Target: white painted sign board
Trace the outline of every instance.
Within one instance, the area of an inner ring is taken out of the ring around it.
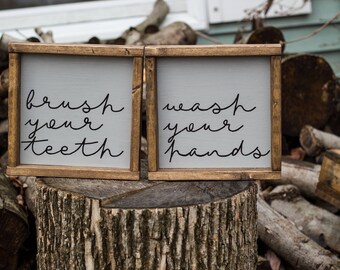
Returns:
[[[16,44],[12,56],[13,68],[11,69],[12,79],[19,81],[12,88],[11,103],[17,102],[18,108],[12,105],[11,114],[20,116],[17,124],[11,123],[11,129],[17,139],[17,147],[11,157],[15,156],[14,173],[22,174],[26,173],[25,169],[32,169],[32,166],[38,166],[36,170],[30,171],[32,174],[43,175],[49,174],[48,169],[54,171],[53,176],[72,176],[94,178],[131,178],[135,179],[138,175],[138,159],[139,131],[140,115],[133,115],[132,105],[133,101],[133,89],[141,92],[142,68],[142,57],[137,61],[132,57],[125,57],[125,48],[121,48],[117,53],[114,48],[90,46],[86,47],[50,45]],[[132,139],[133,129],[138,131]],[[19,59],[17,68],[14,59]],[[76,171],[82,171],[82,175],[77,175]],[[135,172],[131,171],[133,161],[134,167]],[[90,169],[95,172],[86,174]],[[142,48],[138,51],[142,54]]]
[[[279,177],[281,157],[280,113],[280,45],[224,45],[220,46],[198,46],[194,47],[166,46],[146,47],[146,59],[148,103],[148,139],[149,161],[149,180],[217,180],[274,179]],[[155,70],[155,79],[150,74],[150,70]]]
[[[217,168],[252,167],[267,168],[271,167],[271,148],[270,57],[237,57],[221,58],[160,58],[157,63],[158,114],[159,136],[159,168]]]
[[[48,55],[24,54],[21,58],[21,94],[20,139],[20,164],[31,164],[79,166],[91,166],[121,168],[130,168],[130,136],[125,136],[131,133],[131,125],[127,124],[131,122],[131,95],[132,73],[132,58],[113,58],[59,55]]]

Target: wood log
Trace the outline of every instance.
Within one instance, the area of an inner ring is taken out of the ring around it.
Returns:
[[[24,41],[13,37],[9,35],[4,33],[4,35],[3,33],[0,39],[0,50],[7,52],[8,52],[8,44],[11,42],[20,42]]]
[[[324,247],[328,247],[337,252],[340,253],[340,217],[329,212],[312,204],[302,197],[297,187],[292,185],[283,185],[275,187],[266,197],[266,201],[270,200],[270,206],[284,216],[290,220],[293,221],[297,228],[320,245]]]
[[[256,187],[253,183],[245,181],[231,182],[227,181],[173,182],[121,181],[51,178],[37,179],[36,185],[37,189],[36,213],[38,248],[37,262],[40,269],[112,269],[256,269],[256,246]]]
[[[3,98],[8,96],[9,80],[9,76],[8,69],[6,69],[1,73],[0,82],[0,98]]]
[[[283,44],[282,47],[282,53],[284,50],[284,43],[285,39],[283,34],[281,30],[277,28],[270,26],[268,27],[260,27],[253,31],[247,38],[245,43],[250,44]]]
[[[1,121],[0,122],[0,133],[8,133],[8,119],[5,120]]]
[[[23,177],[19,177],[18,180],[21,184],[24,190],[24,199],[25,203],[28,208],[32,213],[35,217],[35,211],[36,191],[36,184],[35,186],[36,177],[32,176]]]
[[[291,184],[297,186],[303,195],[309,198],[316,198],[315,190],[317,185],[320,172],[321,166],[313,163],[297,160],[287,157],[282,157],[282,168],[281,179],[274,182],[277,184]]]
[[[324,193],[318,190],[317,186],[319,185],[319,178],[321,167],[320,165],[309,162],[302,161],[293,159],[289,157],[282,157],[282,171],[280,180],[272,181],[266,181],[271,185],[284,185],[291,184],[297,186],[302,194],[306,197],[313,200],[314,203],[316,203],[329,211],[334,212],[338,211],[335,204],[327,201],[324,197]]]
[[[5,173],[5,172],[7,168],[8,155],[8,151],[7,151],[2,155],[0,157],[0,172]]]
[[[8,99],[6,98],[2,100],[0,98],[0,120],[3,120],[8,118]]]
[[[192,45],[196,44],[197,40],[197,36],[194,30],[190,26],[183,22],[175,22],[163,28],[158,32],[154,34],[148,35],[136,43],[138,45]]]
[[[8,121],[7,119],[5,120],[0,120],[0,156],[4,154],[7,150],[8,138]]]
[[[317,185],[316,192],[321,198],[335,206],[340,209],[340,149],[334,149],[326,152],[323,161],[319,178],[319,181]]]
[[[0,269],[17,269],[17,255],[19,250],[22,246],[28,235],[28,224],[27,217],[25,213],[18,203],[16,197],[17,197],[17,193],[10,181],[5,177],[3,173],[0,173],[0,242]]]
[[[0,49],[0,72],[1,72],[6,69],[8,68],[8,52],[6,51],[4,51]]]
[[[323,128],[326,124],[328,120],[335,110],[335,103],[334,103],[336,84],[336,78],[329,64],[321,56],[307,55],[296,55],[284,59],[282,63],[282,131],[284,135],[295,136],[299,136],[300,131],[304,125],[310,125],[316,128]]]
[[[134,44],[140,40],[146,32],[148,34],[148,28],[156,28],[155,32],[158,31],[158,26],[162,23],[169,12],[169,8],[167,4],[164,0],[157,0],[154,5],[152,11],[146,19],[135,27],[131,27],[127,30],[118,38],[107,43],[112,44],[120,44],[120,45],[124,44],[129,45]]]
[[[335,270],[340,268],[340,260],[333,254],[331,252],[324,249],[315,242],[300,232],[292,222],[285,218],[266,203],[262,198],[258,198],[257,206],[258,214],[258,228],[259,238],[264,242],[277,254],[288,262],[294,269],[317,270]]]
[[[37,34],[38,35],[39,35],[43,42],[46,43],[54,43],[53,34],[51,31],[45,31],[47,32],[41,31],[43,30],[39,27],[37,27],[34,29]]]
[[[301,145],[305,150],[308,155],[313,157],[319,155],[323,151],[328,150],[326,149],[339,148],[340,150],[340,137],[337,136],[317,129],[312,127],[313,126],[306,125],[301,129],[300,136],[300,141]]]
[[[334,114],[332,115],[327,123],[326,128],[325,126],[325,131],[332,133],[338,136],[340,136],[340,83],[339,80],[336,86],[336,95],[337,99],[336,102],[337,102]]]

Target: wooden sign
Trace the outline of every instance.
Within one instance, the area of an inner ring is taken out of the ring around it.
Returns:
[[[89,45],[66,45],[19,43],[10,45],[10,79],[9,102],[9,156],[7,173],[11,176],[26,175],[66,177],[87,178],[126,179],[135,180],[139,179],[140,117],[141,95],[142,91],[143,47],[132,47]]]
[[[154,180],[234,180],[257,179],[276,179],[280,177],[281,160],[280,83],[281,45],[231,45],[229,46],[150,46],[145,49],[147,96],[149,179]]]

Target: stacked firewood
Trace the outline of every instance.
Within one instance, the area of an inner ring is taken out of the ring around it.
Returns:
[[[259,269],[340,269],[340,187],[340,99],[340,86],[332,69],[325,59],[316,55],[297,55],[286,57],[283,54],[282,69],[282,148],[283,155],[282,166],[282,176],[280,181],[264,182],[259,183],[258,214],[259,254],[260,254]],[[261,23],[245,40],[237,39],[242,43],[278,43],[285,44],[285,40],[281,31],[273,27],[264,27]],[[333,181],[333,186],[328,183]]]

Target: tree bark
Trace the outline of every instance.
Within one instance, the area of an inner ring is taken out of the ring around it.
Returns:
[[[317,156],[323,151],[334,148],[339,148],[340,150],[340,137],[337,136],[314,128],[311,126],[307,125],[302,128],[302,129],[300,133],[300,141],[301,145],[309,156]]]
[[[262,198],[258,198],[257,206],[258,212],[258,231],[260,239],[264,242],[277,254],[283,258],[296,269],[315,270],[336,270],[340,268],[340,260],[332,253],[324,249],[312,240],[299,231],[293,223],[285,218],[267,204]]]
[[[87,180],[48,178],[37,180],[36,216],[38,237],[38,269],[81,269],[256,269],[256,246],[256,187],[253,183],[244,181],[234,182],[209,181],[205,182],[166,182]]]
[[[26,239],[28,235],[28,224],[27,217],[25,213],[18,203],[16,198],[17,194],[13,186],[3,173],[0,173],[0,242],[0,269],[17,269],[17,254],[22,245]]]
[[[266,198],[270,200],[271,207],[290,220],[294,222],[298,229],[311,238],[320,245],[324,247],[329,247],[339,253],[340,253],[340,217],[333,214],[308,202],[299,193],[298,188],[292,185],[285,185],[283,186],[278,186],[272,190]]]

